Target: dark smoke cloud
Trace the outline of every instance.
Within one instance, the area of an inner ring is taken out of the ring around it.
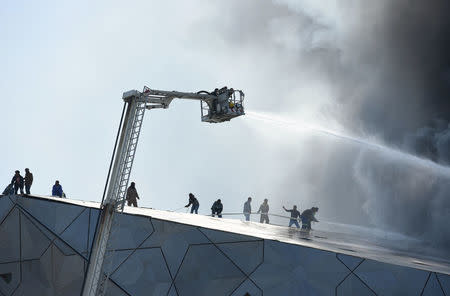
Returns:
[[[442,122],[450,122],[450,21],[448,14],[450,2],[437,0],[429,2],[400,0],[402,1],[376,1],[382,9],[365,19],[366,24],[355,27],[351,37],[356,39],[355,46],[352,50],[354,58],[353,63],[371,74],[366,77],[366,81],[354,80],[367,86],[364,92],[351,94],[352,85],[338,82],[341,87],[341,95],[339,99],[345,104],[349,103],[353,104],[346,109],[352,112],[351,118],[357,117],[361,126],[368,132],[382,134],[386,141],[399,145],[403,143],[406,135],[411,141],[411,134],[417,133],[417,146],[409,140],[406,147],[437,161],[448,162],[448,157],[436,146],[439,141],[429,137],[420,137],[425,126],[436,136],[448,128],[448,123],[444,128]],[[356,14],[361,13],[362,7],[351,11]],[[441,120],[440,125],[436,127],[436,120]],[[347,73],[353,74],[355,69],[350,69]],[[424,145],[429,146],[424,151]]]
[[[210,42],[209,47],[228,45],[231,51],[247,58],[251,75],[264,90],[257,104],[268,106],[271,111],[280,111],[284,109],[303,109],[312,100],[291,93],[320,85],[333,95],[333,101],[323,103],[320,110],[353,132],[362,136],[375,136],[387,144],[443,164],[450,164],[450,17],[450,2],[446,0],[423,1],[419,0],[338,1],[334,8],[325,1],[250,0],[246,1],[228,1],[219,7],[217,14],[212,14],[209,29],[214,28],[214,36],[200,29],[202,36],[219,43]],[[305,156],[285,155],[295,160],[294,168],[278,190],[283,203],[296,192],[307,192],[331,216],[342,222],[371,224],[381,228],[399,231],[419,238],[449,253],[450,247],[450,234],[446,222],[450,217],[450,176],[437,176],[432,172],[408,165],[379,153],[338,144],[327,144],[320,141],[304,143],[310,146],[303,152]],[[278,101],[279,105],[273,103],[274,96]],[[258,73],[262,71],[267,75],[262,77]]]
[[[318,78],[334,90],[336,103],[343,105],[335,115],[349,129],[382,136],[389,144],[402,145],[406,137],[422,130],[426,126],[433,128],[436,121],[450,122],[450,20],[448,16],[450,2],[444,0],[424,1],[417,0],[379,1],[372,3],[357,1],[338,1],[332,20],[322,16],[319,9],[312,11],[310,1],[231,1],[221,8],[222,18],[218,24],[220,36],[240,49],[250,48],[265,52],[269,57],[271,52],[275,52],[286,76],[294,76],[300,85],[302,79]],[[435,147],[423,154],[437,161],[445,161],[449,158],[430,153]],[[420,154],[423,149],[409,142],[408,148]],[[430,141],[427,145],[436,146],[435,142]],[[441,128],[434,133],[442,133]]]

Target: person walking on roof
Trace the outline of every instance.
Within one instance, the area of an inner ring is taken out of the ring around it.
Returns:
[[[269,210],[268,199],[264,199],[264,200],[263,204],[261,204],[259,209],[257,213],[261,213],[260,219],[260,223],[264,223],[265,221],[268,225],[269,223],[269,218],[268,214]]]
[[[60,184],[58,180],[56,180],[54,186],[53,184],[52,192],[52,196],[57,196],[62,198],[63,194],[63,190],[61,185]]]
[[[22,195],[24,192],[23,193],[24,182],[24,178],[20,175],[20,171],[16,169],[15,174],[12,178],[11,183],[14,187],[14,193],[17,195],[19,188]]]
[[[316,222],[320,222],[315,218],[315,214],[318,212],[319,208],[317,207],[313,207],[310,209],[308,209],[302,212],[301,216],[302,222],[302,230],[311,230],[311,223],[312,221]]]
[[[245,217],[246,222],[247,221],[250,221],[251,208],[251,204],[252,198],[250,197],[248,197],[248,199],[244,204],[243,213]]]
[[[192,193],[189,193],[189,201],[188,205],[184,206],[187,208],[191,205],[192,205],[190,213],[192,214],[193,213],[198,214],[199,204],[198,200],[195,197]]]
[[[298,228],[300,228],[299,224],[297,219],[301,216],[299,211],[297,210],[297,206],[295,205],[294,204],[293,209],[290,210],[286,209],[283,205],[283,209],[287,212],[290,212],[291,214],[290,222],[288,227],[292,227],[290,226],[294,225]]]
[[[130,206],[138,207],[137,203],[137,199],[140,199],[138,195],[137,191],[135,187],[135,182],[131,182],[131,183],[128,189],[127,190],[126,201],[127,199],[127,205]]]
[[[33,175],[29,170],[29,168],[25,168],[25,175],[24,179],[25,187],[25,192],[28,196],[30,193],[30,189],[32,185],[33,181]]]
[[[221,203],[221,199],[218,199],[218,200],[214,202],[211,208],[212,212],[212,217],[216,217],[215,216],[216,213],[219,218],[222,218],[222,215],[221,215],[223,208],[223,204]]]

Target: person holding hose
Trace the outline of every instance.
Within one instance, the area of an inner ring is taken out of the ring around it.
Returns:
[[[298,228],[300,228],[299,224],[297,219],[300,218],[301,214],[300,213],[297,209],[297,206],[295,205],[294,204],[293,209],[290,210],[286,209],[283,205],[283,209],[287,212],[290,212],[291,214],[290,222],[288,227],[292,227],[290,226],[294,225]]]
[[[192,214],[193,213],[198,214],[199,204],[198,200],[195,197],[192,193],[189,193],[189,203],[184,207],[188,208],[191,204],[192,205],[190,213]]]
[[[315,214],[318,212],[319,208],[317,207],[313,207],[310,209],[308,209],[302,212],[301,216],[302,224],[302,230],[305,230],[310,231],[311,229],[311,223],[312,221],[316,222],[320,222],[315,218]]]
[[[261,204],[259,209],[257,213],[261,213],[260,219],[260,223],[264,223],[265,221],[268,225],[269,223],[269,218],[268,214],[269,210],[268,199],[264,199],[264,200],[263,204]]]

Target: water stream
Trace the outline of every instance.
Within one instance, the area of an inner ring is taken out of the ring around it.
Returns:
[[[300,130],[307,130],[345,140],[365,147],[370,149],[375,150],[407,163],[425,168],[443,177],[450,178],[450,167],[445,166],[424,158],[390,147],[355,136],[350,135],[339,132],[315,125],[311,125],[306,123],[297,121],[272,114],[252,111],[246,111],[246,116],[253,119],[279,125],[289,129]]]

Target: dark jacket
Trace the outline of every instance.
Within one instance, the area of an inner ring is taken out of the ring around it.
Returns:
[[[221,202],[217,201],[215,201],[212,206],[211,209],[212,211],[220,214],[222,212],[223,208],[223,204]]]
[[[195,206],[199,206],[199,204],[198,200],[194,197],[189,197],[189,201],[188,205],[185,206],[188,207],[191,205],[191,204]]]
[[[251,213],[251,203],[252,202],[248,201],[244,203],[243,213]]]
[[[56,185],[53,185],[52,192],[52,196],[57,196],[62,197],[63,191],[62,187],[59,183],[59,185],[54,184]]]
[[[295,220],[301,216],[300,212],[297,210],[292,209],[290,210],[285,209],[286,212],[290,212],[291,214],[291,220]]]
[[[24,185],[24,178],[19,174],[18,176],[14,175],[11,181],[11,185],[12,183],[14,186],[23,187]]]
[[[24,179],[25,185],[30,185],[28,186],[32,185],[33,181],[33,174],[30,172],[26,173],[25,172],[25,177]]]
[[[311,222],[311,221],[318,222],[318,220],[314,217],[315,213],[310,209],[306,209],[308,210],[303,211],[301,215],[302,223],[307,224]]]
[[[134,188],[130,186],[127,190],[126,200],[132,202],[136,202],[139,197],[137,191],[135,187]]]

